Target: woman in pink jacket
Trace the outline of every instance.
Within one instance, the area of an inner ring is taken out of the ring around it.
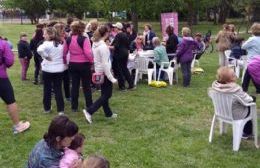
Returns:
[[[83,22],[79,21],[74,21],[71,25],[71,37],[68,37],[64,45],[64,50],[63,57],[65,65],[67,62],[67,56],[69,52],[69,71],[71,75],[72,80],[71,99],[71,107],[73,112],[77,112],[78,110],[78,100],[79,94],[80,80],[82,83],[83,91],[85,98],[85,103],[86,107],[90,107],[92,104],[91,81],[91,67],[93,63],[93,59],[90,41],[89,39],[83,36],[83,33],[85,29],[85,25]]]

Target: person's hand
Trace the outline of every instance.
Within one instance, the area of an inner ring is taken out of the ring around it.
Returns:
[[[80,159],[75,159],[72,163],[71,167],[69,168],[81,168],[82,166],[82,160]]]

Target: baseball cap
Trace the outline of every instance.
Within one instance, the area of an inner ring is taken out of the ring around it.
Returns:
[[[119,29],[123,29],[123,27],[122,23],[118,22],[115,24],[113,24],[113,27],[115,27]]]

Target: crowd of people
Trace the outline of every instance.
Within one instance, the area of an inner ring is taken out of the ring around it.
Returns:
[[[127,67],[128,61],[129,53],[137,53],[143,50],[153,50],[157,76],[162,62],[168,62],[172,59],[176,59],[183,75],[183,87],[189,87],[191,82],[191,66],[195,52],[197,60],[205,50],[205,45],[201,33],[197,33],[192,37],[191,30],[187,27],[183,27],[181,33],[182,35],[181,40],[174,32],[174,27],[168,25],[166,32],[168,36],[166,41],[161,41],[152,30],[152,26],[148,24],[144,26],[144,31],[140,34],[134,31],[132,24],[123,24],[119,22],[115,24],[108,23],[104,24],[99,24],[97,20],[92,20],[86,25],[83,21],[76,19],[68,18],[67,23],[53,21],[48,24],[38,24],[30,41],[26,33],[21,33],[17,48],[21,67],[21,81],[28,80],[27,73],[32,57],[34,58],[35,71],[33,84],[43,84],[43,105],[44,113],[49,113],[52,111],[51,100],[53,94],[55,96],[57,111],[59,116],[54,118],[42,140],[37,143],[30,155],[28,163],[28,168],[45,167],[92,167],[88,165],[102,164],[106,167],[109,167],[109,162],[104,158],[100,156],[91,156],[83,161],[82,156],[82,151],[85,137],[78,132],[78,126],[72,121],[64,115],[65,100],[71,103],[71,112],[79,112],[79,92],[81,86],[85,100],[85,104],[83,108],[83,112],[87,121],[91,124],[93,114],[102,106],[106,118],[116,118],[117,114],[110,109],[109,100],[112,96],[113,84],[118,84],[119,90],[124,92],[135,89],[134,82],[129,70]],[[235,30],[234,25],[225,24],[216,37],[217,49],[219,53],[219,64],[220,68],[217,73],[217,80],[213,82],[212,89],[222,92],[228,92],[235,94],[249,102],[256,100],[247,94],[251,78],[256,88],[256,92],[260,94],[260,76],[258,72],[260,68],[260,23],[255,23],[252,27],[252,36],[245,43]],[[13,89],[7,74],[6,69],[11,67],[14,62],[14,56],[11,43],[6,39],[0,38],[0,95],[6,104],[11,119],[13,123],[13,130],[14,134],[20,133],[28,129],[31,124],[27,121],[20,121],[14,94]],[[231,57],[239,59],[246,54],[248,63],[243,80],[242,89],[236,82],[235,74],[233,70],[227,67],[229,61],[225,55],[225,51],[231,49]],[[249,115],[250,111],[240,105],[234,105],[236,119],[244,118]],[[245,137],[252,134],[252,124],[250,120],[246,126],[244,131]],[[93,102],[92,95],[93,88],[102,90],[99,98]],[[163,73],[157,79],[164,80]],[[66,95],[64,100],[63,93]],[[170,56],[173,53],[175,57]]]

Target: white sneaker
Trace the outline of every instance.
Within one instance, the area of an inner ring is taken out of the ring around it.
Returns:
[[[65,115],[64,112],[59,112],[58,114],[59,116],[64,115]]]
[[[83,108],[83,112],[84,114],[86,119],[89,123],[90,125],[92,123],[92,119],[91,114],[90,114],[84,109]]]
[[[112,116],[108,117],[109,118],[117,118],[118,114],[114,113],[113,112]]]

